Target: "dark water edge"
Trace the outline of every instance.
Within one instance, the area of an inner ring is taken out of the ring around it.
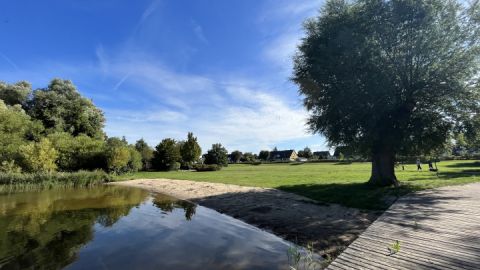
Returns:
[[[103,186],[92,188],[63,188],[39,191],[29,191],[0,194],[0,269],[190,269],[288,269],[287,253],[290,243],[245,223],[207,208],[160,194],[153,194],[141,189],[115,186]]]

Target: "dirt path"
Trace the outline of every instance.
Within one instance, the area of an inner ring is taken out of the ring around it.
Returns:
[[[154,192],[158,192],[171,195],[178,198],[192,201],[201,205],[242,220],[248,223],[269,231],[288,240],[304,246],[308,243],[313,243],[316,250],[323,253],[335,254],[351,242],[362,232],[378,217],[379,213],[367,212],[332,204],[323,204],[301,196],[273,189],[266,188],[248,187],[215,183],[199,182],[184,180],[156,179],[140,179],[113,183],[118,185],[144,188]]]

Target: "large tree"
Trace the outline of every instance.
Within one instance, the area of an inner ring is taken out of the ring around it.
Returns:
[[[204,155],[205,160],[204,161],[205,164],[216,164],[222,166],[228,166],[228,151],[219,143],[215,144],[213,144],[211,149]]]
[[[81,95],[70,80],[53,79],[50,83],[47,88],[34,91],[32,100],[29,101],[29,111],[32,117],[42,121],[44,126],[51,132],[67,132],[75,136],[82,134],[92,137],[102,138],[104,134],[102,130],[105,120],[104,116],[101,110],[96,107],[91,100],[81,96]]]
[[[151,167],[151,161],[153,157],[153,153],[154,151],[147,143],[142,137],[141,139],[136,142],[135,145],[136,150],[141,154],[142,164],[142,169],[145,170],[149,170]]]
[[[152,162],[153,167],[158,170],[166,171],[180,169],[177,165],[181,160],[180,147],[176,140],[169,138],[164,139],[156,146],[153,157]]]
[[[308,124],[313,132],[323,134],[331,145],[343,145],[355,148],[359,153],[372,158],[371,183],[381,185],[398,184],[394,171],[395,155],[418,155],[442,147],[454,128],[462,128],[479,109],[478,101],[479,79],[479,3],[469,5],[452,0],[359,0],[355,1],[329,0],[319,16],[305,22],[306,35],[299,46],[294,62],[293,80],[299,87],[300,93],[304,95],[304,105],[310,112]]]
[[[201,154],[201,149],[200,145],[199,145],[196,137],[194,137],[193,133],[189,132],[187,136],[187,140],[181,145],[180,151],[182,159],[182,162],[188,167],[189,167],[200,158]]]
[[[32,92],[31,85],[25,81],[21,81],[14,84],[9,84],[4,82],[0,82],[0,98],[4,101],[6,105],[26,105],[28,99]]]

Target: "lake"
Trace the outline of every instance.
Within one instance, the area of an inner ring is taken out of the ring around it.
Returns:
[[[278,237],[235,219],[210,209],[164,195],[151,193],[142,189],[114,186],[102,186],[94,188],[70,189],[57,189],[0,194],[0,269],[196,269],[288,269],[287,251],[291,244]]]

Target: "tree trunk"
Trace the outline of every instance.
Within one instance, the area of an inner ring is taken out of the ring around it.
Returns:
[[[394,168],[395,156],[393,152],[387,151],[382,151],[373,154],[372,159],[372,170],[371,177],[369,183],[374,185],[381,186],[392,186],[390,185],[398,186],[398,182],[395,173]]]

